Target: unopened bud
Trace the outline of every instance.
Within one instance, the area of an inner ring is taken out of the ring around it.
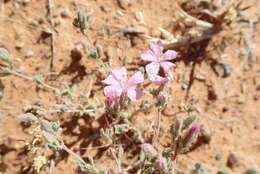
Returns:
[[[193,126],[189,129],[188,134],[184,138],[182,142],[184,150],[183,148],[183,150],[186,151],[190,149],[190,147],[192,144],[197,138],[200,131],[200,126],[196,125]]]
[[[86,34],[87,31],[89,26],[88,25],[89,19],[89,15],[90,14],[86,13],[86,11],[82,9],[78,9],[77,15],[77,19],[76,17],[73,22],[74,26],[80,28],[81,32],[84,34]]]
[[[157,157],[158,156],[158,152],[157,151],[152,145],[148,143],[145,143],[141,145],[141,147],[145,154],[145,156],[149,158],[149,159],[153,159]]]

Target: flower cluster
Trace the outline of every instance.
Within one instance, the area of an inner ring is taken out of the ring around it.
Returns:
[[[122,68],[113,69],[106,79],[102,81],[104,84],[109,85],[104,88],[104,93],[107,98],[107,104],[112,103],[115,99],[120,97],[125,99],[127,97],[132,101],[138,100],[142,95],[141,89],[136,87],[139,83],[140,84],[144,82],[144,75],[139,71],[135,72],[130,78],[127,74],[127,69],[124,67],[120,67]],[[169,61],[176,58],[177,52],[173,50],[169,50],[163,53],[163,44],[159,41],[151,44],[149,49],[146,49],[141,55],[141,59],[150,63],[145,66],[145,69],[149,79],[156,85],[164,85],[168,82],[172,80],[172,77],[169,70],[176,66],[175,64]]]

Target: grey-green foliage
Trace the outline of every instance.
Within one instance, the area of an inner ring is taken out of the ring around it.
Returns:
[[[83,32],[81,33],[85,35],[86,34],[89,27],[89,15],[85,10],[80,8],[79,10],[78,8],[77,17],[78,18],[75,18],[73,23],[75,27],[80,28],[80,31]]]
[[[12,69],[12,62],[10,54],[7,49],[3,48],[0,48],[0,69],[1,67],[0,72],[0,77],[3,77],[8,75],[11,74],[3,70],[3,68],[8,68]]]
[[[11,60],[10,55],[7,49],[3,48],[0,48],[0,60],[9,64],[11,64]]]

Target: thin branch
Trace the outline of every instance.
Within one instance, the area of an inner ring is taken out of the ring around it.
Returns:
[[[36,80],[38,79],[35,77],[29,77],[25,75],[18,72],[12,70],[8,68],[0,66],[0,70],[4,71],[6,73],[14,75],[21,78],[29,81],[33,81],[38,83],[44,87],[51,90],[55,92],[60,91],[59,89],[51,86],[47,84],[46,84],[40,80]]]

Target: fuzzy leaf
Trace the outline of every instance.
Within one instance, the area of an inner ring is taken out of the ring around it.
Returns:
[[[0,48],[0,60],[1,60],[10,64],[11,62],[10,55],[7,49],[3,48]]]

